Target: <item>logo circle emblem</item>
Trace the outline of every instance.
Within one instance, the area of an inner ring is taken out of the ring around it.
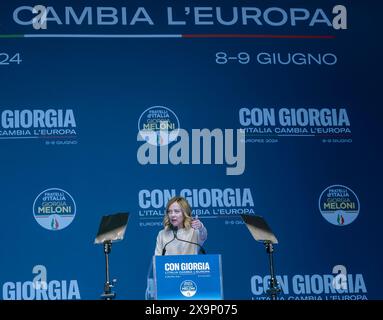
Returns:
[[[160,146],[167,145],[177,139],[180,126],[178,117],[172,110],[166,107],[162,106],[154,106],[145,110],[141,115],[138,121],[138,130],[140,135],[143,140],[152,145],[156,146]]]
[[[33,213],[36,220],[43,228],[53,231],[61,230],[69,226],[75,218],[76,212],[76,205],[74,199],[67,191],[57,188],[52,188],[43,191],[35,198],[33,205]]]
[[[188,297],[188,298],[192,297],[196,294],[197,290],[197,286],[196,285],[193,281],[189,280],[186,280],[182,282],[180,286],[180,290],[183,296]]]
[[[326,188],[321,194],[319,198],[319,209],[323,217],[329,222],[334,225],[339,226],[344,226],[352,223],[357,217],[359,213],[360,209],[360,205],[359,200],[357,196],[354,191],[347,187],[342,185],[333,185]]]

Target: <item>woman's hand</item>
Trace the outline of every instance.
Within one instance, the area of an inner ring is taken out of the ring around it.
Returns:
[[[203,224],[202,223],[198,218],[198,216],[195,216],[195,219],[194,217],[191,224],[192,228],[197,230],[203,228]]]

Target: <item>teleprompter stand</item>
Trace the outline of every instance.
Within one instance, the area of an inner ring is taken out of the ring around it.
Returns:
[[[102,295],[101,294],[101,298],[105,300],[109,300],[114,299],[116,295],[115,292],[112,292],[112,286],[113,288],[116,281],[114,280],[111,284],[109,273],[109,255],[111,251],[112,243],[111,241],[106,241],[103,243],[104,247],[105,258],[106,272],[106,280],[104,286],[104,291]]]
[[[257,216],[241,214],[241,218],[245,223],[255,240],[264,243],[269,260],[270,275],[269,288],[266,292],[271,298],[271,300],[276,300],[278,294],[281,290],[275,276],[274,267],[273,255],[274,249],[273,245],[278,243],[277,239],[266,222],[261,216]]]
[[[103,244],[104,251],[105,257],[105,276],[104,291],[100,298],[107,300],[111,300],[116,297],[116,293],[112,291],[113,286],[114,287],[116,280],[110,281],[109,268],[109,255],[111,252],[112,242],[123,240],[126,229],[129,215],[129,213],[117,213],[117,214],[105,216],[102,217],[97,235],[95,240],[95,244]]]

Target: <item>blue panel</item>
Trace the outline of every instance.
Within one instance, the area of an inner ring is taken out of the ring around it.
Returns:
[[[221,255],[171,255],[169,256],[158,256],[154,257],[154,277],[156,289],[155,298],[161,300],[219,300],[223,299],[221,264]]]
[[[208,238],[204,245],[207,253],[221,255],[224,299],[267,299],[270,274],[268,256],[263,243],[255,241],[240,218],[241,213],[263,216],[279,240],[274,253],[275,272],[281,289],[280,299],[345,300],[382,299],[381,211],[382,173],[381,120],[383,116],[381,98],[382,50],[380,24],[383,5],[377,1],[257,1],[146,1],[66,1],[65,5],[52,0],[45,1],[43,9],[25,1],[13,0],[2,3],[0,13],[0,213],[2,218],[0,279],[1,299],[100,299],[105,283],[105,260],[103,246],[93,244],[102,216],[122,212],[131,213],[124,240],[113,244],[109,259],[111,280],[115,279],[116,300],[144,300],[158,232],[162,229],[164,208],[169,197],[179,194],[187,198],[193,210],[208,229]]]

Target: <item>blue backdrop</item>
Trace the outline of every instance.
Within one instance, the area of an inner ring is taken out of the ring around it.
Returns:
[[[2,228],[0,235],[2,245],[0,281],[3,299],[98,299],[103,290],[105,265],[103,247],[93,243],[102,216],[119,212],[131,212],[124,240],[113,245],[110,259],[111,277],[118,280],[115,290],[119,299],[144,299],[148,272],[157,234],[161,227],[164,206],[171,195],[182,194],[188,198],[193,208],[208,229],[207,252],[222,254],[224,299],[265,299],[269,272],[267,256],[263,244],[255,241],[238,215],[244,213],[264,216],[280,242],[275,248],[275,268],[282,290],[281,299],[382,299],[381,210],[379,203],[382,192],[381,105],[380,79],[381,69],[380,13],[383,6],[374,1],[236,1],[164,1],[158,4],[148,1],[73,1],[66,4],[47,0],[33,13],[34,4],[16,0],[2,6],[0,13],[0,87],[1,202]],[[140,150],[151,147],[159,152],[160,146],[174,150],[167,162],[159,156],[146,165]],[[196,149],[192,133],[203,129],[222,137]],[[167,141],[163,126],[184,131],[186,139]],[[236,156],[241,147],[246,151],[230,162],[230,152]],[[174,160],[175,154],[183,159],[179,164]],[[228,174],[231,167],[237,167],[235,174]],[[202,159],[209,150],[212,158]]]

